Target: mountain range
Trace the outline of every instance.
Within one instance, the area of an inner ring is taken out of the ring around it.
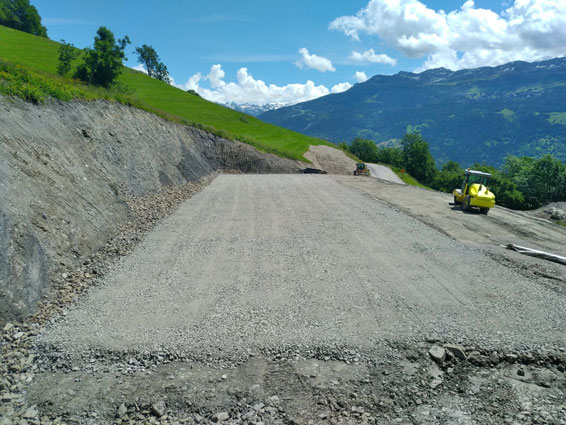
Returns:
[[[439,164],[453,159],[465,167],[477,162],[500,166],[506,155],[539,156],[549,152],[562,160],[566,160],[566,58],[557,58],[541,62],[514,62],[499,66],[453,71],[442,68],[428,70],[421,73],[401,72],[394,75],[377,75],[365,82],[357,84],[345,92],[326,96],[310,101],[265,112],[258,116],[261,120],[309,135],[335,142],[350,141],[357,137],[369,139],[383,146],[397,144],[407,132],[420,132],[430,146],[433,155]]]
[[[270,103],[261,105],[257,105],[248,103],[241,103],[231,102],[229,103],[221,104],[221,105],[237,111],[242,112],[255,117],[265,112],[283,107],[289,104],[275,103]]]

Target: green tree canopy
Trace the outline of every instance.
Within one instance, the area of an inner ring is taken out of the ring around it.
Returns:
[[[397,147],[385,147],[383,148],[378,148],[376,162],[387,164],[391,165],[395,167],[402,168],[403,166],[403,153],[401,149]]]
[[[406,135],[402,140],[403,164],[407,172],[420,182],[426,184],[431,183],[436,173],[436,167],[434,159],[430,153],[428,144],[419,133],[411,133]]]
[[[68,74],[71,69],[71,62],[78,57],[79,51],[74,47],[72,43],[66,43],[65,40],[61,40],[61,45],[59,48],[59,54],[58,61],[59,61],[57,69],[58,74],[62,76]]]
[[[361,138],[357,138],[352,141],[350,148],[350,152],[357,156],[360,160],[367,162],[376,162],[378,149],[376,145],[373,141]]]
[[[41,23],[41,18],[38,13],[36,8],[29,3],[29,0],[0,0],[0,25],[6,26],[11,28],[47,38],[47,30]]]
[[[118,76],[122,71],[123,66],[122,62],[125,58],[124,52],[126,45],[130,43],[128,35],[122,39],[118,39],[117,44],[113,33],[107,27],[100,27],[95,37],[94,48],[88,48],[84,49],[84,62],[77,68],[76,77],[87,83],[107,87],[113,84]]]
[[[138,56],[138,62],[144,65],[147,71],[149,76],[165,82],[170,83],[171,80],[168,73],[167,68],[160,60],[159,56],[153,47],[144,44],[142,47],[137,47],[136,52]]]
[[[450,193],[456,188],[460,187],[462,183],[464,176],[464,171],[457,162],[450,160],[444,164],[439,172],[435,176],[432,183],[431,182],[431,187],[437,190]]]
[[[519,158],[511,157],[506,159],[505,166],[510,172],[519,189],[525,196],[525,208],[536,208],[550,202],[561,201],[566,199],[566,165],[548,153],[539,159],[523,158]]]

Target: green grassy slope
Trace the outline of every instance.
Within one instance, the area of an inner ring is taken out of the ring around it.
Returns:
[[[129,95],[113,95],[112,93],[84,86],[70,79],[62,79],[56,75],[59,43],[5,27],[0,26],[0,59],[19,65],[47,80],[59,85],[63,84],[82,92],[88,92],[87,98],[106,98],[118,100],[156,113],[171,120],[205,128],[229,138],[246,142],[263,151],[270,152],[286,157],[306,161],[303,155],[311,145],[325,144],[331,146],[328,142],[265,123],[253,117],[218,105],[159,81],[126,67],[118,81],[128,88]]]
[[[385,164],[380,164],[386,166],[392,169],[393,172],[405,183],[409,185],[423,188],[431,190],[433,190],[424,185],[419,182],[413,177],[405,172],[404,171],[402,172],[400,168],[390,166]]]

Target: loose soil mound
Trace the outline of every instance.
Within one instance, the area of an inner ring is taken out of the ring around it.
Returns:
[[[314,167],[327,171],[330,174],[347,175],[351,175],[355,169],[356,165],[356,162],[347,156],[341,150],[327,146],[321,145],[316,146],[311,146],[308,152],[303,155],[312,162]]]

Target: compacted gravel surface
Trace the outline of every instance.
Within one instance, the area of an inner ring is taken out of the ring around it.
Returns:
[[[566,232],[550,222],[498,209],[488,216],[461,213],[448,205],[446,197],[377,179],[348,176],[282,175],[221,175],[201,192],[195,194],[209,179],[177,189],[169,188],[151,196],[126,196],[132,219],[101,249],[76,269],[60,269],[56,292],[27,323],[5,323],[0,332],[0,425],[27,424],[214,424],[454,424],[566,424],[566,396],[565,295],[562,266],[506,251],[498,245],[511,241],[560,252]]]
[[[340,184],[330,176],[291,175],[221,175],[166,219],[127,257],[108,274],[102,284],[94,288],[39,337],[39,345],[56,347],[70,355],[89,349],[139,352],[163,349],[200,358],[208,356],[239,359],[256,350],[272,350],[291,346],[302,352],[321,347],[354,347],[366,353],[384,341],[412,342],[431,338],[496,349],[526,349],[565,345],[565,298],[490,258],[479,248],[469,247],[375,199]]]

